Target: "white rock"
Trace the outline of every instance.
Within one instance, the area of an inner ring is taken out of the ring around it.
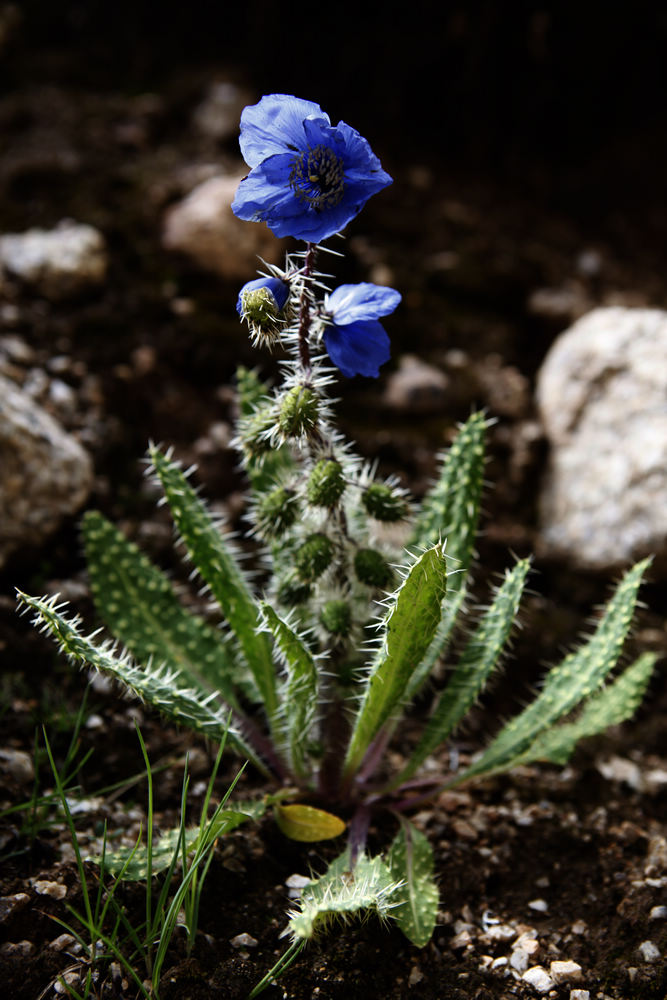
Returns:
[[[548,905],[547,901],[541,898],[539,898],[528,902],[528,906],[531,910],[544,913],[548,911]]]
[[[41,294],[51,299],[59,299],[74,295],[89,287],[102,284],[106,276],[108,260],[105,242],[101,233],[90,225],[76,223],[70,220],[62,220],[52,231],[35,228],[20,234],[7,234],[0,237],[0,265],[4,271],[34,287]]]
[[[31,783],[34,779],[34,768],[32,758],[28,753],[10,748],[0,749],[0,773],[8,776],[18,783],[23,785]]]
[[[387,377],[383,401],[386,406],[395,410],[423,413],[438,412],[445,403],[449,380],[444,372],[412,355],[405,355],[400,358],[398,370]]]
[[[618,308],[594,309],[558,338],[539,372],[537,398],[545,430],[552,447],[549,472],[543,485],[541,504],[542,539],[546,549],[584,567],[609,568],[650,552],[667,554],[667,315],[661,310]]]
[[[651,908],[649,915],[649,920],[662,920],[667,919],[667,906],[663,905],[659,905]]]
[[[660,957],[660,951],[656,945],[650,940],[646,940],[639,945],[637,949],[641,956],[644,962],[651,963],[657,961]]]
[[[569,1000],[590,1000],[590,993],[588,990],[578,989],[574,989],[570,991]]]
[[[241,113],[246,105],[252,103],[250,95],[233,83],[225,81],[217,81],[211,84],[204,98],[195,111],[193,117],[193,123],[196,129],[203,135],[216,141],[226,140],[239,133]]]
[[[256,947],[258,943],[256,939],[247,933],[244,932],[237,935],[230,940],[231,945],[235,948],[248,947]]]
[[[522,948],[517,948],[512,951],[509,961],[510,966],[519,973],[522,973],[526,971],[529,965],[530,955]]]
[[[546,993],[555,986],[554,981],[546,970],[541,966],[533,966],[522,974],[522,979],[530,985],[539,993]]]
[[[270,263],[277,263],[282,251],[283,243],[275,238],[264,223],[248,223],[237,218],[230,208],[239,183],[244,174],[225,176],[214,176],[197,185],[184,199],[169,208],[165,214],[162,241],[166,249],[184,253],[204,269],[232,279],[249,280],[257,269],[259,256]]]
[[[0,376],[0,519],[0,567],[12,550],[25,544],[37,545],[44,541],[58,526],[62,518],[77,511],[87,499],[92,484],[93,472],[91,459],[78,442],[31,398],[10,380]]]
[[[580,980],[582,975],[582,967],[577,963],[571,960],[558,960],[550,962],[550,974],[556,983],[561,983],[576,982]]]
[[[47,880],[37,880],[33,883],[33,887],[38,894],[45,895],[58,900],[63,899],[67,893],[67,887],[63,884]]]

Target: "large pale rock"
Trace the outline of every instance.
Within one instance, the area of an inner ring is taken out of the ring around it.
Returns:
[[[542,539],[548,551],[590,568],[609,568],[649,553],[667,557],[667,312],[647,309],[603,308],[590,312],[558,338],[544,362],[538,378],[537,398],[545,430],[551,444],[550,465],[541,496]]]
[[[55,530],[63,517],[73,513],[83,505],[91,488],[93,476],[92,462],[86,451],[44,410],[10,380],[0,375],[0,567],[10,552],[24,544],[33,546],[41,543]]]
[[[47,298],[56,300],[75,295],[88,288],[102,284],[106,276],[108,260],[105,242],[100,232],[90,225],[76,223],[70,220],[62,220],[52,231],[35,228],[19,234],[7,234],[0,237],[0,269],[30,285]]]
[[[214,176],[197,185],[185,198],[168,209],[165,216],[162,239],[165,249],[183,252],[201,267],[227,278],[250,280],[258,266],[258,256],[270,263],[278,263],[285,245],[275,238],[264,223],[248,223],[237,218],[230,208],[239,183],[244,174],[232,176]]]

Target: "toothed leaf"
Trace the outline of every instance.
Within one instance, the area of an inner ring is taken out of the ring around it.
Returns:
[[[395,896],[399,883],[393,880],[389,870],[380,857],[371,858],[361,855],[352,869],[348,850],[331,863],[322,877],[309,883],[303,890],[298,910],[290,912],[289,929],[294,939],[310,939],[316,933],[337,920],[345,922],[352,918],[375,912],[381,919],[389,916],[395,900]]]
[[[438,544],[418,557],[391,603],[384,625],[385,632],[383,646],[370,670],[349,747],[345,770],[348,777],[356,771],[368,746],[381,727],[401,704],[413,672],[427,649],[440,620],[441,608],[447,584],[447,566],[442,546]]]
[[[398,902],[392,913],[403,933],[416,947],[425,947],[432,935],[438,910],[439,894],[433,875],[434,862],[432,848],[427,838],[412,824],[403,820],[399,831],[392,843],[387,860],[387,865],[394,879],[403,883],[393,897]]]
[[[267,634],[258,632],[258,609],[247,583],[225,538],[178,465],[153,447],[149,453],[156,472],[161,482],[176,526],[199,573],[209,586],[238,641],[248,666],[253,676],[270,720],[274,718],[277,706],[274,668]]]
[[[335,838],[345,831],[345,822],[333,814],[329,812],[306,805],[298,804],[275,806],[274,813],[277,824],[285,836],[293,840],[303,842],[315,842]]]

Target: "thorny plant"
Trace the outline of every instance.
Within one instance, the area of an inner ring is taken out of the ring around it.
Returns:
[[[425,946],[434,929],[438,900],[431,847],[407,816],[442,790],[532,761],[565,762],[577,742],[631,716],[641,701],[656,658],[648,653],[610,679],[622,651],[647,563],[638,563],[625,574],[589,636],[547,673],[537,697],[501,728],[469,766],[448,774],[419,769],[455,733],[507,650],[530,565],[524,558],[515,562],[483,608],[471,617],[465,610],[484,472],[486,417],[474,412],[442,458],[437,480],[418,508],[394,479],[381,482],[336,429],[328,392],[337,366],[346,376],[375,376],[389,356],[389,340],[379,321],[401,301],[398,292],[371,284],[343,285],[331,293],[317,263],[328,247],[317,246],[344,227],[370,196],[391,182],[365,140],[342,121],[335,127],[317,105],[284,95],[270,95],[243,112],[240,147],[251,169],[232,206],[241,218],[266,221],[275,234],[304,240],[305,247],[242,288],[237,305],[256,345],[283,348],[282,383],[271,391],[249,370],[238,371],[239,415],[237,444],[250,489],[247,515],[262,558],[256,590],[224,525],[210,515],[190,479],[168,452],[150,447],[150,463],[189,559],[219,609],[219,629],[183,609],[166,577],[97,512],[85,516],[84,533],[95,603],[115,638],[106,642],[82,632],[78,618],[67,618],[56,599],[19,596],[72,659],[116,678],[124,687],[177,722],[219,741],[228,730],[228,743],[284,792],[274,805],[275,818],[286,836],[307,842],[337,836],[347,827],[347,846],[322,877],[311,881],[288,921],[293,944],[272,974],[289,964],[302,944],[329,921],[369,912],[392,917],[414,945]],[[391,773],[387,752],[406,711],[444,662],[432,711],[400,773]],[[369,858],[365,847],[371,817],[382,813],[399,827],[386,855]],[[407,542],[398,550],[392,541],[400,525]]]

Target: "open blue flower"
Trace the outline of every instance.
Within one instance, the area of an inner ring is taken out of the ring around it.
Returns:
[[[330,322],[324,333],[324,342],[331,361],[349,378],[357,374],[378,378],[379,367],[390,358],[390,341],[378,318],[392,313],[401,300],[401,294],[393,289],[369,283],[340,286],[325,298],[325,318]]]
[[[290,236],[312,242],[319,242],[342,230],[372,195],[392,182],[364,138],[342,121],[335,127],[317,104],[288,95],[265,95],[257,104],[245,108],[241,117],[240,148],[247,163],[251,168],[250,174],[241,181],[232,205],[233,212],[240,218],[249,221],[265,221],[276,237]]]

